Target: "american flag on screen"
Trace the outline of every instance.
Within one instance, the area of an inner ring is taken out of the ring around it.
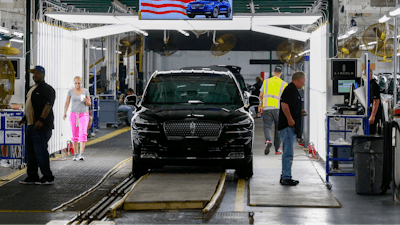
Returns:
[[[141,0],[140,3],[140,9],[142,17],[142,18],[156,16],[162,15],[166,15],[168,17],[173,16],[169,14],[177,14],[181,16],[187,16],[186,11],[187,5],[190,1],[191,2],[195,0]]]

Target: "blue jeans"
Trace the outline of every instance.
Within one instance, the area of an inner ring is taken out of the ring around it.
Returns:
[[[133,116],[133,112],[135,109],[135,107],[131,105],[121,105],[118,107],[118,111],[123,111],[128,113],[129,118],[129,122],[130,122]]]
[[[282,144],[282,148],[283,152],[282,157],[282,168],[281,179],[290,179],[292,178],[291,174],[291,170],[293,159],[294,150],[293,149],[293,145],[295,141],[296,138],[295,129],[294,127],[287,127],[279,131],[280,137],[281,135]]]
[[[52,134],[52,130],[47,131],[42,133],[34,129],[34,125],[28,125],[26,129],[26,147],[27,167],[27,171],[28,177],[38,178],[38,166],[40,170],[44,177],[51,179],[55,179],[50,168],[49,156],[48,149],[48,142]]]

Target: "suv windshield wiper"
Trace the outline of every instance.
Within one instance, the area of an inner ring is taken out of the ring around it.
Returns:
[[[188,103],[193,104],[203,104],[203,102],[199,100],[189,100]]]

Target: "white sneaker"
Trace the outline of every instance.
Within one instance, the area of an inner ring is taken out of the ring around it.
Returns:
[[[74,161],[78,161],[79,159],[79,154],[74,154],[73,162]]]
[[[7,167],[5,168],[11,167],[11,165],[8,161],[7,159],[2,159],[1,162],[1,166],[3,167]]]
[[[79,157],[79,161],[80,160],[84,161],[84,154],[82,152]]]

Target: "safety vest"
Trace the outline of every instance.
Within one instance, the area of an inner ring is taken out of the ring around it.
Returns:
[[[288,84],[284,81],[278,77],[274,76],[264,81],[263,100],[263,109],[279,109],[280,107],[280,98],[284,90]]]

